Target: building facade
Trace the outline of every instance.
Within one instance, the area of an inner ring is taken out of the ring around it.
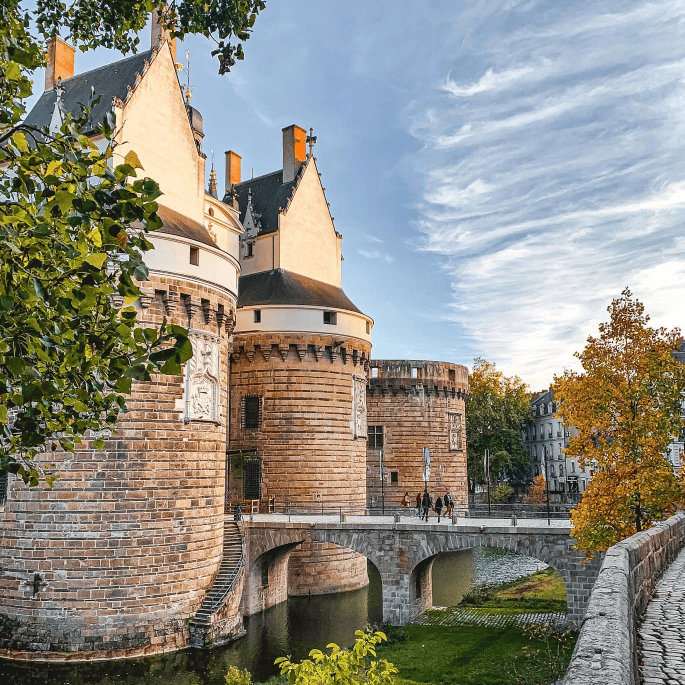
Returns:
[[[581,468],[577,457],[566,453],[571,438],[577,435],[576,427],[565,425],[560,417],[555,416],[557,409],[552,389],[532,394],[531,406],[533,415],[532,422],[522,429],[523,443],[529,454],[529,476],[533,478],[539,475],[545,476],[549,484],[550,495],[556,495],[564,499],[569,495],[568,499],[574,499],[573,495],[584,492],[594,472],[590,465]]]

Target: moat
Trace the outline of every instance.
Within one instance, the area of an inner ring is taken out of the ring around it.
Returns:
[[[264,681],[278,672],[273,663],[278,656],[291,655],[296,661],[306,656],[311,649],[324,647],[331,642],[349,646],[354,640],[354,631],[366,625],[380,625],[382,616],[380,579],[374,567],[369,565],[370,585],[357,591],[324,596],[296,597],[245,620],[246,636],[232,644],[206,651],[189,650],[143,659],[114,661],[75,665],[39,663],[19,665],[0,660],[0,674],[5,685],[223,685],[225,673],[231,664],[250,670],[255,681]],[[434,606],[447,606],[457,604],[473,583],[500,582],[531,573],[543,567],[542,563],[527,557],[490,549],[450,553],[438,556],[433,568],[433,590]]]

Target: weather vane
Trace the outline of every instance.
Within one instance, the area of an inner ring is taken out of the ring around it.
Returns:
[[[192,94],[192,90],[195,86],[190,84],[190,52],[188,49],[185,54],[187,64],[184,66],[179,62],[175,64],[177,71],[186,71],[186,87],[184,95],[186,103],[189,107]]]

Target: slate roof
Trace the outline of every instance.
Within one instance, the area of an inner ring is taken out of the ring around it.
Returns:
[[[238,308],[247,306],[266,305],[297,305],[314,306],[362,313],[351,301],[341,288],[307,277],[281,269],[275,269],[240,277],[238,287]]]
[[[248,199],[249,190],[252,190],[252,204],[255,211],[260,215],[261,228],[258,234],[263,235],[273,233],[278,230],[278,219],[279,211],[287,206],[297,179],[287,183],[283,183],[283,172],[280,170],[266,175],[245,181],[235,186],[240,213],[240,222],[244,222]],[[226,196],[224,202],[231,200]]]
[[[218,247],[206,228],[201,224],[180,213],[160,205],[157,213],[165,224],[156,232],[183,237],[214,247]]]
[[[681,345],[678,351],[673,352],[673,357],[674,355],[675,359],[682,363],[685,363],[685,340]]]
[[[128,87],[133,88],[136,84],[136,75],[145,73],[145,61],[151,62],[154,55],[151,49],[113,63],[61,80],[64,91],[62,98],[63,112],[75,114],[80,111],[79,104],[87,104],[91,96],[91,86],[96,94],[101,96],[100,102],[91,110],[91,128],[86,133],[93,132],[98,124],[102,122],[107,112],[111,110],[113,96],[124,102],[128,95]],[[54,88],[43,93],[25,119],[26,124],[38,127],[49,126],[54,109],[56,94]]]

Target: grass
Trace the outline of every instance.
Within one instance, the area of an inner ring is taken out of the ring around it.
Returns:
[[[393,640],[379,650],[378,656],[389,660],[400,670],[398,682],[404,685],[420,684],[441,685],[545,685],[562,676],[573,650],[574,637],[566,635],[561,641],[555,637],[516,628],[450,627],[410,625],[400,629],[406,638],[401,641]]]
[[[494,586],[478,586],[465,595],[459,606],[464,607],[475,607],[494,610],[492,613],[553,612],[564,613],[567,607],[565,584],[559,573],[550,567],[520,579]]]

